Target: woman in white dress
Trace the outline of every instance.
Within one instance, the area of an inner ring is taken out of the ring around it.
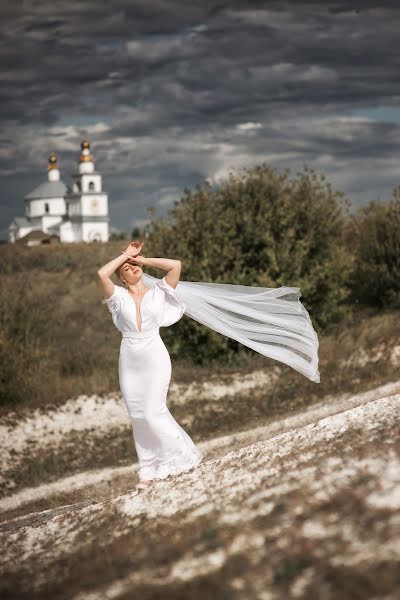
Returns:
[[[184,314],[186,306],[175,292],[181,273],[181,261],[167,258],[146,258],[140,255],[144,242],[132,242],[121,255],[106,264],[98,270],[97,274],[100,285],[115,326],[122,334],[119,359],[119,379],[121,392],[132,424],[133,436],[139,464],[138,473],[140,482],[137,487],[145,487],[168,477],[191,469],[201,462],[203,455],[188,435],[171,415],[166,402],[171,376],[171,362],[169,353],[160,335],[159,328],[177,322]],[[143,265],[165,269],[168,273],[161,279],[156,279],[151,288],[145,288],[142,269]],[[125,287],[114,284],[110,277],[115,272]]]
[[[203,325],[248,347],[269,358],[289,366],[315,383],[320,383],[318,348],[319,340],[308,312],[300,300],[301,288],[286,285],[275,288],[208,282],[180,281],[181,264],[179,260],[160,258],[146,258],[140,255],[144,242],[132,242],[120,256],[112,260],[98,270],[100,284],[115,325],[122,334],[119,363],[119,375],[121,391],[132,422],[134,440],[139,462],[139,487],[195,467],[202,459],[202,454],[190,438],[171,415],[165,403],[171,376],[171,363],[169,354],[160,336],[159,327],[172,325],[184,315]],[[168,273],[162,280],[142,272],[143,265],[165,269]],[[114,285],[110,277],[115,271],[125,287]]]

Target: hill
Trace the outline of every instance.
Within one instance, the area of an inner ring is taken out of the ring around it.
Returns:
[[[116,491],[109,477],[109,492],[101,494],[92,487],[87,498],[73,499],[64,481],[65,500],[46,510],[30,513],[27,505],[19,510],[19,516],[4,515],[0,530],[3,548],[1,589],[3,598],[73,598],[77,600],[101,598],[185,599],[224,598],[327,598],[396,598],[400,592],[400,450],[398,424],[400,380],[391,385],[349,398],[337,398],[270,425],[201,445],[206,454],[203,463],[191,471],[168,479],[140,492],[133,489],[130,475],[125,472],[125,490]]]

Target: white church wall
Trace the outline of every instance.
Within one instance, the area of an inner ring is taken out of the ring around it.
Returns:
[[[46,234],[47,232],[49,227],[52,227],[62,222],[62,217],[58,216],[43,216],[42,219],[42,229]]]
[[[31,225],[31,229],[41,229],[42,225],[42,221],[41,217],[36,217],[34,218],[30,218],[29,220]]]
[[[27,217],[32,218],[37,217],[41,217],[46,214],[53,215],[66,215],[66,204],[64,198],[60,197],[61,198],[40,199],[32,200],[26,203],[26,208],[25,212]],[[48,207],[48,211],[46,211],[46,203]]]
[[[91,161],[87,161],[85,162],[80,162],[79,165],[79,171],[80,175],[93,173],[94,169],[94,163]],[[83,154],[86,152],[84,151],[81,153]],[[89,153],[88,151],[87,156]]]
[[[87,242],[91,242],[95,240],[99,241],[104,242],[108,241],[109,235],[109,229],[108,222],[82,222],[82,231],[83,241]]]
[[[107,194],[97,194],[96,196],[90,195],[82,195],[81,200],[81,214],[84,216],[108,216],[108,199]]]
[[[98,193],[102,191],[102,186],[101,175],[97,174],[83,174],[81,177],[81,189],[82,193],[87,193],[89,192],[94,193]]]
[[[60,233],[60,242],[71,243],[81,241],[81,230],[80,225],[76,223],[72,223],[71,221],[66,221],[61,224],[59,229]]]
[[[70,200],[69,199],[68,206],[68,215],[71,216],[77,216],[81,215],[81,204],[80,199],[76,199],[72,201]]]
[[[29,233],[34,229],[36,229],[33,227],[19,227],[16,233],[15,239],[19,239],[23,237]]]

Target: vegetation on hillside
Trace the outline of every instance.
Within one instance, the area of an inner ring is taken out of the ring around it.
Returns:
[[[232,174],[221,186],[213,188],[210,184],[199,185],[192,191],[185,189],[183,196],[163,220],[154,218],[143,232],[146,242],[144,256],[165,256],[182,259],[182,280],[225,282],[245,285],[275,287],[283,285],[301,287],[303,305],[309,310],[318,335],[328,334],[353,318],[361,304],[375,310],[399,308],[399,243],[399,193],[389,203],[371,204],[350,215],[348,201],[327,182],[323,176],[306,167],[293,178],[288,170],[282,173],[265,165],[259,165],[240,174]],[[105,393],[118,388],[117,366],[119,338],[103,300],[95,275],[97,268],[117,255],[126,244],[123,239],[104,243],[24,247],[5,243],[0,249],[0,404],[5,405],[24,403],[35,404],[57,402],[82,393]],[[188,318],[183,318],[172,328],[162,328],[161,333],[173,358],[183,365],[206,368],[212,362],[222,368],[241,367],[257,361],[256,353]],[[146,268],[146,272],[160,278],[163,273],[158,269]]]
[[[355,260],[352,278],[350,284],[354,299],[362,304],[382,308],[400,308],[400,187],[394,191],[393,200],[386,202],[372,202],[358,210],[350,228],[353,233],[354,251]]]

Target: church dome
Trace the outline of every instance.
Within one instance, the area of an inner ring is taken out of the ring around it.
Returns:
[[[84,138],[81,143],[81,152],[79,160],[80,163],[85,162],[92,162],[95,160],[94,159],[90,152],[90,144],[88,140]]]
[[[48,180],[42,183],[24,197],[25,200],[46,199],[64,197],[68,188],[60,178],[60,174],[57,156],[54,151],[49,154],[47,170],[48,170]]]
[[[57,156],[55,152],[53,150],[50,155],[48,161],[48,171],[52,170],[59,169],[57,160]]]

